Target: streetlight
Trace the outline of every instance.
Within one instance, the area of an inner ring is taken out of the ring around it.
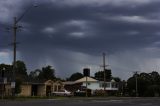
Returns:
[[[27,12],[31,9],[33,8],[31,7],[37,7],[37,5],[31,5],[31,6],[24,11],[24,12],[19,18],[15,17],[14,16],[13,30],[13,38],[14,36],[13,41],[13,74],[12,78],[13,76],[11,84],[12,92],[12,96],[14,96],[15,92],[15,86],[16,82],[15,84],[15,78],[16,64],[16,54],[17,42],[16,41],[17,29],[21,27],[21,26],[18,25],[18,22],[20,22]]]
[[[136,98],[138,95],[138,80],[137,79],[138,71],[136,71],[134,72],[135,78],[135,85],[136,83],[135,87],[136,86],[135,90],[136,94]]]

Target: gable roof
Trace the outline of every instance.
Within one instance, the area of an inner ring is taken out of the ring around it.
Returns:
[[[87,77],[87,82],[96,82],[99,81],[95,79],[90,77]],[[84,77],[80,79],[75,81],[76,83],[81,82],[86,82],[86,77]]]

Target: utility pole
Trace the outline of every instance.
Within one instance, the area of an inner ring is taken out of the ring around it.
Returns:
[[[103,67],[104,75],[104,79],[103,77],[104,83],[103,81],[104,89],[104,94],[105,96],[106,84],[106,67],[109,65],[106,65],[106,54],[104,53],[102,54],[103,58],[103,65],[100,67]]]
[[[84,76],[86,77],[86,97],[88,97],[88,78],[87,77],[91,76],[90,75],[90,69],[88,68],[84,68],[83,71]]]
[[[2,68],[2,75],[1,73],[2,81],[2,95],[1,93],[2,100],[4,98],[5,94],[5,79],[4,78],[5,68]]]
[[[88,90],[87,84],[88,86],[87,75],[86,78],[86,97],[88,97],[88,91],[87,88]]]
[[[138,80],[137,79],[138,71],[134,71],[136,72],[133,72],[135,76],[135,82],[136,86],[135,86],[136,98],[138,95]]]
[[[12,91],[12,96],[14,96],[15,92],[15,78],[16,64],[16,50],[17,44],[16,40],[17,28],[17,19],[18,18],[14,17],[13,30],[13,73],[11,85]]]
[[[24,11],[24,12],[19,18],[15,17],[14,18],[13,28],[12,26],[13,30],[13,72],[12,76],[13,74],[12,79],[11,85],[12,91],[12,96],[15,96],[15,87],[16,81],[15,83],[16,75],[15,77],[16,67],[16,55],[17,43],[16,39],[17,31],[18,28],[21,28],[21,26],[18,26],[18,22],[21,21],[21,20],[29,10],[33,7],[37,7],[37,5],[31,5],[31,6]]]
[[[106,83],[106,74],[105,69],[106,71],[106,64],[105,66],[106,62],[105,64],[105,58],[106,54],[104,52],[103,54],[103,64],[104,76],[104,91],[105,93],[106,86],[105,81]]]

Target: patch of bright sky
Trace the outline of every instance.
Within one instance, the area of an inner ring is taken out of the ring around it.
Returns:
[[[11,64],[12,62],[12,57],[10,52],[8,51],[0,51],[0,64],[4,63],[5,64]]]

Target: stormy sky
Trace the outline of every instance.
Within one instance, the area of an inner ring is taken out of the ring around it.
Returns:
[[[160,0],[0,0],[0,63],[12,64],[13,58],[13,46],[11,45],[13,42],[13,16],[18,18],[25,12],[24,17],[17,24],[23,27],[17,30],[17,60],[21,60],[25,62],[29,72],[45,66],[50,65],[56,70],[56,75],[62,78],[69,77],[73,73],[78,72],[82,72],[85,67],[91,68],[91,75],[100,70],[102,70],[102,53],[106,52],[106,63],[109,64],[108,68],[111,68],[113,77],[119,77],[122,79],[128,79],[133,73],[133,71],[149,72],[154,71],[160,72],[160,5]],[[34,5],[39,5],[35,9]]]

